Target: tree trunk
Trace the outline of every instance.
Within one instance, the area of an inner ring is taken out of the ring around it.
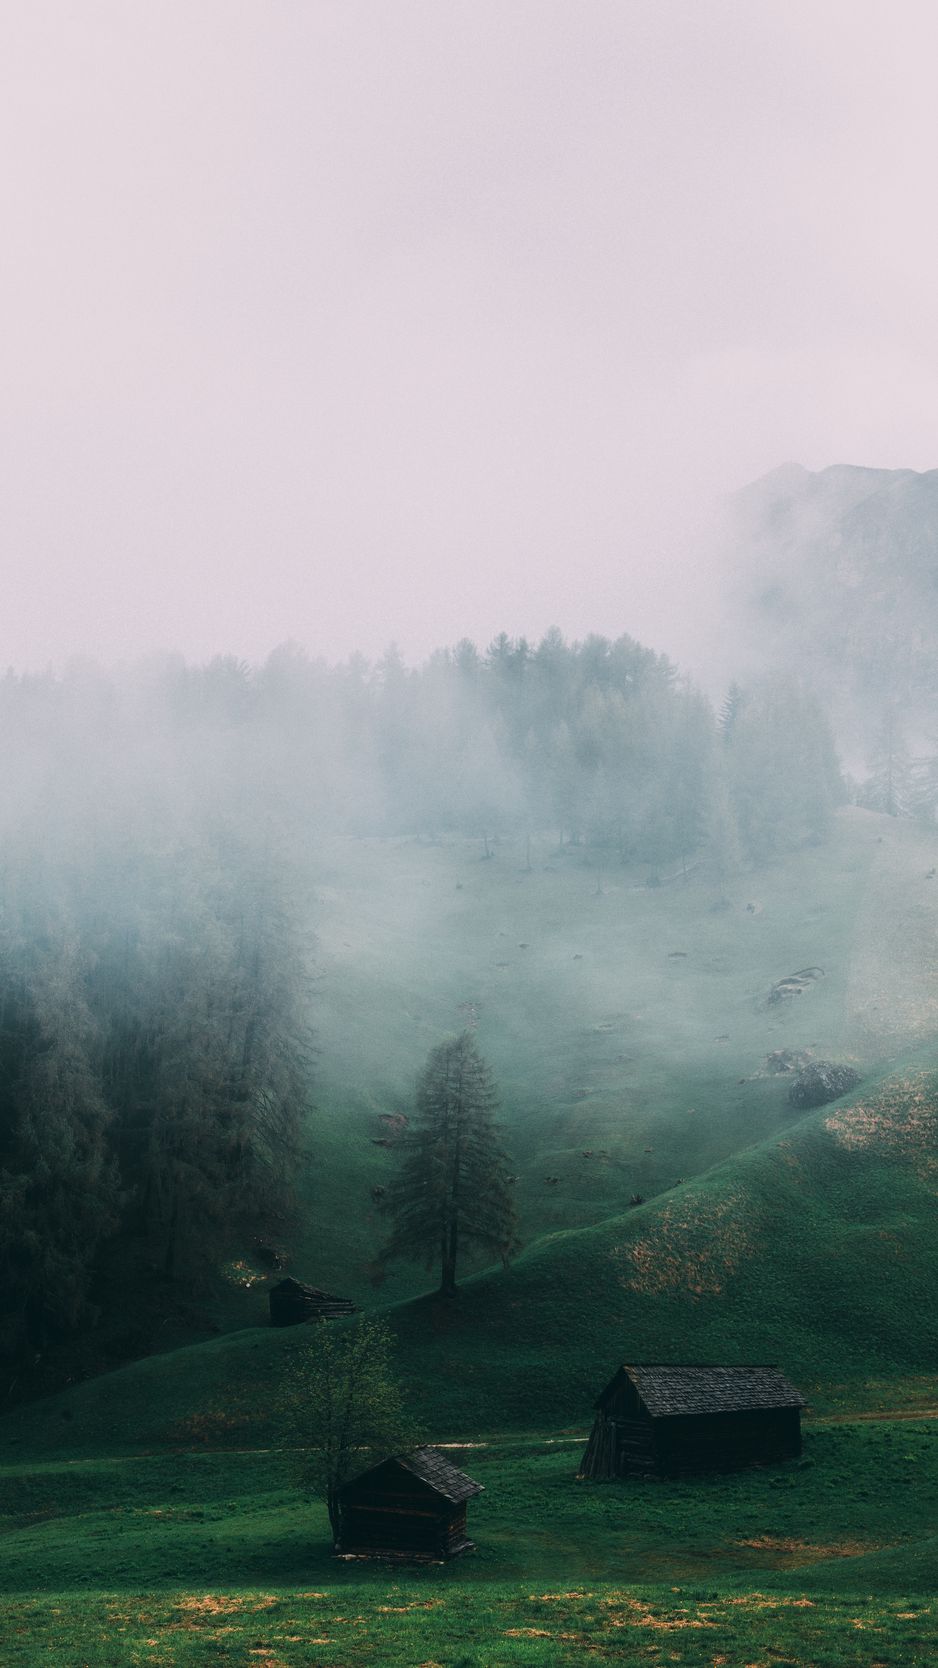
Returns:
[[[340,1532],[341,1522],[339,1506],[339,1491],[335,1485],[331,1484],[327,1487],[327,1508],[333,1539],[334,1550],[340,1551]]]
[[[444,1226],[441,1295],[448,1297],[455,1295],[460,1199],[461,1146],[460,1109],[456,1114],[456,1131],[453,1152],[448,1218]],[[460,1081],[458,1092],[460,1100],[462,1096],[462,1082]]]
[[[164,1275],[168,1280],[173,1277],[175,1270],[179,1213],[178,1191],[174,1197],[164,1258]]]
[[[444,1233],[442,1251],[442,1265],[440,1295],[447,1297],[455,1296],[456,1289],[456,1271],[458,1240],[458,1226],[455,1216],[448,1224]]]

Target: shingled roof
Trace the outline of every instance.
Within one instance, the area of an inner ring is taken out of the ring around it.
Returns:
[[[440,1451],[430,1447],[422,1447],[402,1456],[395,1456],[396,1462],[433,1488],[438,1493],[454,1504],[458,1504],[483,1491],[483,1486],[474,1481],[450,1462]]]
[[[739,1365],[634,1363],[623,1365],[599,1398],[599,1406],[623,1373],[633,1384],[652,1418],[779,1408],[799,1408],[807,1405],[801,1394],[775,1366],[762,1364]]]

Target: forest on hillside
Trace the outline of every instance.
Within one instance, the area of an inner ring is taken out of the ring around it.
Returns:
[[[553,631],[536,647],[501,636],[483,653],[466,641],[409,670],[396,654],[329,668],[287,645],[256,669],[229,657],[193,667],[171,657],[112,674],[78,663],[61,675],[8,675],[0,683],[0,762],[5,786],[0,821],[0,1348],[12,1378],[54,1341],[82,1332],[125,1302],[131,1281],[142,1332],[153,1292],[197,1290],[200,1273],[235,1245],[277,1232],[295,1209],[293,1183],[314,1081],[313,907],[319,834],[437,837],[452,831],[478,838],[483,858],[500,838],[549,831],[556,841],[595,849],[606,863],[631,864],[652,888],[703,864],[718,897],[730,874],[822,838],[843,789],[832,738],[819,704],[793,680],[775,676],[730,693],[718,714],[667,660],[626,637],[570,643]]]

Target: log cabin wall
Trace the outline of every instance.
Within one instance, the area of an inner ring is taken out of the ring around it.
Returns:
[[[655,1421],[658,1467],[662,1474],[715,1470],[733,1470],[757,1463],[772,1463],[796,1457],[801,1453],[800,1413],[798,1409],[783,1408],[665,1418]]]
[[[660,1468],[655,1429],[650,1421],[630,1420],[621,1420],[616,1422],[615,1476],[641,1475],[648,1476],[655,1475]]]
[[[277,1326],[295,1325],[312,1320],[342,1318],[355,1312],[353,1303],[348,1299],[328,1294],[288,1277],[269,1291],[269,1305],[271,1324]]]
[[[343,1552],[406,1553],[433,1559],[445,1557],[449,1526],[445,1517],[437,1510],[422,1512],[409,1508],[401,1509],[387,1503],[358,1502],[344,1504],[342,1508],[340,1541]]]
[[[775,1463],[801,1454],[800,1414],[804,1399],[774,1368],[648,1367],[620,1369],[597,1401],[597,1417],[578,1473],[585,1478],[604,1479],[733,1470],[754,1464]],[[643,1378],[656,1402],[665,1404],[651,1411],[631,1374]],[[765,1395],[770,1405],[752,1404],[756,1395]],[[734,1408],[731,1400],[738,1396],[744,1403]]]
[[[429,1560],[445,1560],[475,1547],[467,1534],[467,1510],[465,1501],[450,1501],[393,1460],[365,1474],[342,1489],[339,1544],[342,1552],[375,1555],[407,1556]]]
[[[453,1509],[443,1528],[442,1541],[443,1556],[449,1558],[473,1549],[475,1544],[468,1536],[467,1527],[467,1513],[465,1503]]]

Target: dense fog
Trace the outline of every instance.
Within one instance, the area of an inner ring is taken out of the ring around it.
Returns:
[[[817,700],[785,674],[731,688],[718,713],[663,657],[626,638],[569,643],[554,631],[535,646],[501,636],[484,651],[465,641],[411,669],[392,651],[374,666],[357,659],[332,668],[287,645],[256,668],[223,656],[199,667],[171,657],[110,673],[79,663],[60,675],[7,675],[0,686],[3,906],[0,945],[0,1137],[4,1180],[1,1255],[5,1352],[15,1358],[84,1323],[141,1267],[186,1283],[226,1247],[282,1226],[295,1203],[293,1175],[313,1086],[316,844],[325,834],[474,838],[482,861],[509,835],[530,866],[531,839],[580,848],[601,866],[628,865],[643,886],[666,885],[703,865],[717,899],[738,871],[823,838],[843,790],[832,738]]]
[[[665,656],[627,636],[570,641],[556,628],[535,642],[502,634],[483,647],[464,639],[411,666],[391,647],[380,660],[328,663],[286,643],[256,666],[227,655],[196,665],[170,654],[111,669],[76,660],[60,672],[8,673],[0,683],[0,865],[0,1101],[2,1348],[14,1367],[121,1306],[129,1283],[159,1280],[193,1292],[228,1252],[288,1235],[298,1207],[297,1181],[317,1170],[306,1117],[315,1098],[317,1010],[324,992],[316,930],[324,884],[347,885],[323,850],[327,840],[471,840],[481,863],[508,847],[522,876],[552,852],[577,854],[602,894],[604,873],[647,892],[695,877],[716,910],[755,887],[758,870],[827,840],[837,806],[847,803],[934,826],[938,766],[929,737],[931,660],[918,645],[931,631],[914,521],[932,478],[840,469],[819,477],[788,468],[739,496],[729,543],[728,630],[710,669],[739,667],[714,703]],[[692,1005],[668,1018],[672,1043],[692,1062],[701,1025]],[[409,914],[431,964],[443,941],[413,899],[379,907]],[[376,1083],[386,1076],[366,1035],[360,1047]],[[406,1069],[398,1063],[397,1085],[419,1065],[416,1032]],[[373,976],[392,984],[407,968],[391,962]],[[584,986],[563,999],[587,1016]],[[357,953],[367,968],[380,953],[363,941]],[[350,1037],[338,1049],[348,1068]]]

